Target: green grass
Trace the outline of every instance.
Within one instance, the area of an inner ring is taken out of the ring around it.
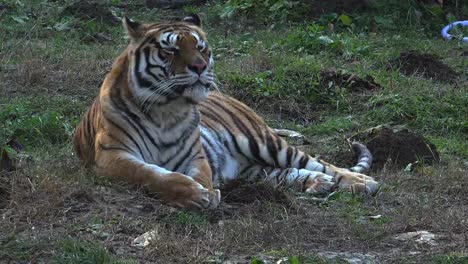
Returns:
[[[467,135],[460,135],[453,136],[447,137],[442,136],[444,135],[434,136],[430,136],[428,137],[430,141],[436,145],[437,149],[441,151],[443,153],[456,155],[460,155],[462,157],[468,157],[468,149],[466,141],[467,141],[466,136]]]
[[[291,256],[288,255],[288,250],[280,250],[274,251],[265,252],[264,256],[275,257],[281,260],[281,263],[288,264],[344,264],[349,262],[343,259],[338,257],[333,259],[328,259],[323,257],[311,255],[307,255]],[[269,263],[263,256],[259,256],[251,259],[249,264],[262,264]]]
[[[207,215],[200,212],[192,211],[181,210],[176,212],[175,212],[164,217],[160,220],[161,222],[169,224],[174,224],[179,225],[183,227],[189,227],[200,228],[206,226],[209,222],[208,216]]]
[[[0,242],[0,259],[24,260],[31,259],[35,252],[39,251],[44,248],[45,242],[41,243],[36,241],[28,241],[18,238],[14,236],[8,236],[3,238]]]
[[[110,254],[107,250],[100,246],[95,244],[76,240],[69,239],[61,241],[58,245],[54,259],[52,263],[61,264],[70,264],[74,263],[93,264],[123,264],[138,263],[135,261],[119,260]]]
[[[467,256],[464,254],[459,254],[461,255],[455,254],[448,254],[446,255],[440,255],[433,257],[431,263],[436,264],[464,264],[468,263],[468,256]]]
[[[310,135],[325,135],[342,134],[348,132],[353,126],[352,117],[346,117],[340,116],[338,117],[327,117],[323,118],[325,122],[318,123],[315,125],[307,127],[304,132]]]
[[[23,99],[14,100],[3,104],[0,110],[1,132],[0,141],[5,143],[8,139],[15,138],[22,144],[29,147],[35,147],[45,144],[63,144],[68,142],[73,133],[74,128],[79,121],[78,116],[81,111],[77,109],[78,102],[71,102],[64,98],[55,98],[51,100],[45,98],[35,98],[35,100]],[[48,105],[41,103],[46,100],[50,101]]]
[[[251,52],[248,46],[245,51],[255,58],[240,55],[241,64],[232,63],[231,59],[219,62],[217,68],[219,81],[236,94],[241,94],[247,99],[273,101],[279,98],[292,101],[301,105],[315,106],[319,113],[323,110],[336,116],[308,128],[305,130],[315,133],[340,133],[353,126],[370,127],[382,124],[406,125],[411,129],[433,139],[444,135],[448,142],[441,142],[440,146],[444,153],[453,153],[466,157],[467,143],[463,142],[468,130],[468,113],[465,107],[468,103],[466,78],[462,76],[467,63],[459,56],[452,56],[456,52],[460,52],[464,49],[456,42],[446,42],[440,39],[428,39],[424,33],[419,32],[409,35],[406,31],[395,35],[384,33],[358,33],[321,31],[316,35],[297,36],[293,33],[285,38],[279,38],[275,46],[261,41],[269,32],[261,30],[248,41],[258,52]],[[390,66],[390,62],[398,57],[400,52],[416,49],[419,52],[435,54],[460,73],[461,77],[457,86],[427,80],[420,76],[404,76],[397,68]],[[328,86],[321,82],[320,71],[332,69],[362,77],[370,75],[384,88],[367,95],[367,99],[360,99],[346,87]],[[318,42],[314,44],[322,33],[341,43],[338,54],[333,50],[318,48],[306,49],[307,45],[322,45]],[[295,44],[303,50],[292,49],[287,43]],[[449,142],[461,142],[461,147]],[[347,120],[351,112],[353,121]]]

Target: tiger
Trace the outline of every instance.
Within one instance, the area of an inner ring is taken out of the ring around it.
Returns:
[[[147,193],[156,195],[164,203],[173,207],[195,209],[214,209],[220,204],[221,194],[219,189],[222,185],[241,178],[253,182],[260,181],[273,186],[283,186],[297,191],[315,194],[326,194],[338,189],[373,195],[379,188],[379,183],[363,173],[369,169],[372,163],[372,155],[364,144],[354,142],[352,146],[358,155],[357,164],[350,168],[341,168],[314,157],[289,144],[265,123],[263,119],[244,103],[220,92],[215,79],[212,49],[203,30],[200,16],[192,14],[179,21],[150,23],[139,23],[124,16],[123,25],[129,40],[128,46],[117,58],[104,79],[98,95],[85,113],[75,130],[73,141],[75,152],[85,166],[94,168],[97,174],[119,181],[144,188]]]

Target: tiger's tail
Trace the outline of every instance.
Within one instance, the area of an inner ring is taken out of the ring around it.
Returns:
[[[373,158],[371,153],[367,147],[363,144],[358,142],[353,142],[352,145],[353,152],[355,153],[358,158],[357,159],[357,164],[354,166],[350,168],[350,170],[355,172],[362,173],[367,171],[371,168]]]
[[[100,105],[98,97],[94,101],[90,108],[86,111],[81,121],[78,125],[75,130],[73,142],[75,152],[80,160],[86,165],[91,165],[94,161],[95,153],[94,149],[96,132],[97,125],[99,122],[99,117]]]

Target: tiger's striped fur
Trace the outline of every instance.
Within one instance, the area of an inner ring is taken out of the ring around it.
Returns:
[[[375,193],[379,185],[372,178],[360,173],[369,168],[373,159],[366,147],[356,142],[353,146],[359,154],[358,164],[350,169],[339,168],[320,160],[316,159],[289,145],[269,128],[260,117],[244,104],[230,97],[209,90],[214,87],[213,58],[198,16],[190,16],[181,22],[150,24],[140,24],[124,18],[124,25],[130,38],[130,44],[114,63],[112,69],[103,82],[99,95],[85,114],[75,131],[74,144],[77,155],[86,165],[95,167],[100,174],[143,186],[149,191],[157,194],[169,205],[180,207],[214,208],[219,204],[220,194],[218,186],[242,175],[252,180],[261,180],[276,185],[283,185],[309,192],[329,192],[335,187],[368,193]]]

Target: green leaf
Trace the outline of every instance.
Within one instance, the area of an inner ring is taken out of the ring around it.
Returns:
[[[449,23],[453,23],[453,22],[457,21],[456,15],[455,17],[452,13],[448,13],[450,14],[447,14],[447,19]]]
[[[351,26],[352,22],[351,18],[348,16],[344,14],[340,15],[338,18],[343,24],[347,26]]]
[[[258,259],[254,257],[251,261],[250,264],[264,264],[264,261]]]
[[[300,264],[298,257],[294,256],[293,256],[289,258],[289,263],[292,264]]]

